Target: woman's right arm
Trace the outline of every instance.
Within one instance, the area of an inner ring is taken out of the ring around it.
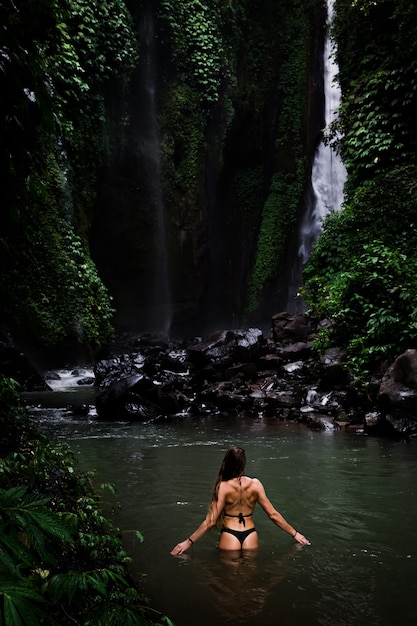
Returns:
[[[212,502],[208,513],[205,519],[195,531],[191,533],[188,538],[176,545],[171,551],[171,555],[178,555],[183,553],[215,526],[218,519],[224,507],[225,500],[224,491],[221,484],[218,493],[218,500]]]
[[[257,479],[253,479],[255,482],[255,486],[257,494],[257,501],[271,520],[281,529],[291,535],[294,540],[301,544],[310,545],[309,541],[305,536],[300,533],[290,524],[284,518],[274,507],[267,496],[262,483]]]

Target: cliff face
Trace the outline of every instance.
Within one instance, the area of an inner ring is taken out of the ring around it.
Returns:
[[[182,0],[110,0],[105,3],[70,0],[64,8],[46,0],[40,6],[32,5],[24,13],[0,1],[0,12],[4,25],[4,64],[0,69],[2,123],[1,172],[9,183],[5,191],[0,254],[0,324],[24,345],[30,343],[34,352],[88,346],[94,352],[111,340],[112,330],[155,331],[178,334],[205,333],[213,328],[268,323],[279,304],[281,277],[289,237],[297,220],[315,146],[322,127],[321,59],[326,12],[322,0],[309,0],[301,3],[278,0]]]
[[[144,2],[135,16],[140,39],[140,61],[124,90],[109,97],[111,120],[108,159],[101,176],[90,237],[93,257],[104,281],[115,298],[118,328],[150,331],[197,332],[249,323],[268,323],[279,301],[280,283],[288,240],[297,218],[314,151],[323,124],[322,111],[321,65],[325,15],[322,2],[310,1],[297,8],[293,3],[265,0],[236,3],[211,1],[204,4],[190,0],[186,2]],[[123,114],[127,125],[119,126]]]

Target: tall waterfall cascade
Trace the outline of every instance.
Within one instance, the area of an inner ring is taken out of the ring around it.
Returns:
[[[346,179],[346,171],[340,156],[328,145],[322,140],[318,146],[313,161],[311,177],[311,188],[306,195],[305,210],[299,225],[297,248],[297,257],[294,262],[288,288],[287,311],[291,313],[303,312],[305,306],[303,300],[298,294],[303,283],[302,278],[302,272],[308,260],[314,245],[322,231],[322,221],[330,212],[340,210],[343,199],[343,190]],[[337,118],[341,95],[340,88],[336,80],[338,68],[333,55],[333,44],[329,32],[333,17],[333,10],[334,0],[328,0],[327,5],[328,19],[324,47],[324,57],[323,61],[324,73],[323,77],[324,89],[325,122],[326,128]]]

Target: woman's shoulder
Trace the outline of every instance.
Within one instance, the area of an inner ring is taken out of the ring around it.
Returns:
[[[258,478],[254,477],[250,477],[250,476],[245,475],[243,476],[242,477],[243,481],[248,485],[250,485],[254,487],[260,485],[261,483],[261,482]]]
[[[258,478],[245,475],[240,478],[240,484],[245,487],[257,488],[262,485],[261,481]],[[234,490],[238,486],[237,479],[235,478],[226,481],[222,481],[219,485],[219,489],[227,491],[228,490]]]

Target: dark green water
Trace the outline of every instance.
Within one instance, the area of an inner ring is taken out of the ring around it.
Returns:
[[[146,540],[141,544],[127,532],[125,544],[134,560],[132,571],[137,576],[145,572],[145,590],[155,607],[173,619],[177,626],[253,626],[316,626],[409,625],[417,623],[417,513],[416,498],[417,444],[376,439],[352,433],[336,432],[312,432],[302,427],[270,421],[187,417],[153,424],[101,424],[92,419],[74,421],[58,410],[50,408],[35,411],[45,428],[69,442],[79,460],[80,470],[96,469],[96,483],[110,482],[115,484],[121,509],[116,512],[116,522],[124,530],[139,529]],[[261,479],[272,502],[288,520],[311,540],[312,546],[300,547],[268,520],[261,509],[255,511],[255,521],[260,534],[260,548],[255,556],[241,558],[235,554],[227,558],[216,550],[217,530],[203,538],[183,557],[170,557],[171,547],[191,533],[205,516],[215,478],[225,450],[233,444],[244,446],[248,456],[247,474]]]

